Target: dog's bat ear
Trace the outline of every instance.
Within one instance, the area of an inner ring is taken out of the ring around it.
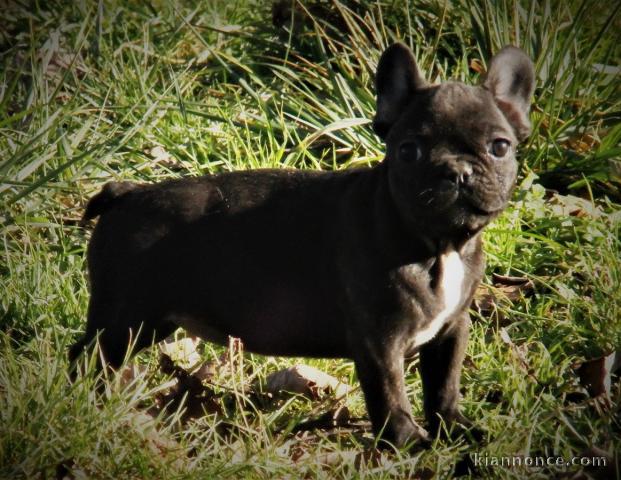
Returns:
[[[386,49],[379,60],[376,76],[377,111],[372,125],[379,138],[385,139],[390,129],[404,110],[406,106],[416,91],[424,87],[426,83],[419,71],[414,57],[410,49],[404,43],[395,43]]]
[[[498,106],[515,130],[518,140],[523,141],[530,133],[531,128],[528,114],[535,85],[535,75],[533,63],[527,55],[519,48],[512,46],[506,46],[497,53],[491,60],[487,75],[482,86],[492,93]]]

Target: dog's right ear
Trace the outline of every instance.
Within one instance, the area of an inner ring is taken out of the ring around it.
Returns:
[[[418,90],[426,86],[426,82],[419,72],[415,59],[410,49],[404,43],[395,43],[386,49],[379,60],[376,76],[377,112],[373,122],[373,127],[376,133],[380,138],[385,139],[389,131],[413,96]]]

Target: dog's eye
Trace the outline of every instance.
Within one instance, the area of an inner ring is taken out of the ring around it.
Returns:
[[[422,156],[422,152],[418,144],[412,141],[402,143],[399,147],[399,156],[400,160],[407,162],[412,162],[420,160]]]
[[[510,151],[511,145],[508,140],[499,138],[500,139],[495,139],[492,143],[490,147],[490,153],[494,156],[498,158],[502,158]]]

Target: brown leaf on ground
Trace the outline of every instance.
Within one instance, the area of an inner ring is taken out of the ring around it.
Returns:
[[[134,363],[132,363],[127,365],[121,370],[120,375],[120,384],[122,388],[123,388],[135,381],[138,377],[146,372],[147,368],[145,365]]]
[[[160,358],[160,367],[163,373],[173,376],[176,381],[167,393],[159,393],[156,397],[156,404],[159,410],[164,409],[171,413],[176,412],[182,405],[184,409],[181,419],[185,422],[191,419],[199,418],[206,414],[222,414],[222,409],[219,397],[210,387],[203,385],[200,378],[187,372],[186,370],[180,367],[166,354],[162,354]]]
[[[555,193],[549,201],[549,204],[554,214],[558,216],[566,216],[600,218],[604,213],[601,208],[589,200],[572,195],[563,195]]]
[[[155,418],[147,413],[138,412],[131,415],[128,420],[128,427],[135,431],[139,435],[142,440],[143,444],[154,456],[162,458],[168,463],[178,468],[182,466],[185,455],[184,449],[180,444],[157,428],[157,422]]]
[[[505,276],[493,273],[492,277],[493,285],[482,284],[477,287],[472,307],[482,316],[489,316],[495,311],[497,307],[503,304],[513,304],[521,298],[531,296],[534,292],[534,283],[526,277]]]
[[[298,364],[293,367],[278,371],[269,375],[266,380],[266,389],[268,393],[275,394],[282,392],[288,392],[301,394],[313,399],[318,399],[327,393],[332,392],[338,397],[344,396],[349,392],[351,387],[341,382],[335,378],[313,367],[302,364]]]
[[[485,74],[486,70],[481,60],[477,59],[472,59],[469,64],[470,68],[477,73],[481,75]]]
[[[297,37],[306,30],[313,29],[317,19],[321,19],[322,23],[332,26],[341,31],[347,31],[348,26],[336,5],[331,2],[318,1],[306,2],[292,2],[289,0],[277,0],[272,2],[272,25],[278,29],[293,29],[293,33]],[[355,3],[353,3],[348,7],[356,10]]]
[[[597,397],[601,395],[610,396],[611,380],[611,374],[619,367],[617,359],[618,355],[615,351],[607,355],[588,360],[579,365],[575,366],[576,372],[579,378],[580,384],[588,390],[590,397]]]
[[[159,343],[159,347],[161,352],[170,358],[173,362],[181,364],[182,367],[187,368],[191,368],[197,365],[201,362],[202,358],[196,349],[200,341],[199,337],[184,337],[173,341],[165,340]]]
[[[517,286],[532,285],[532,283],[527,277],[519,276],[511,276],[492,273],[492,277],[494,285],[499,287],[502,286]]]
[[[583,133],[583,134],[571,136],[565,140],[562,144],[565,147],[575,151],[579,153],[583,153],[590,152],[594,150],[599,146],[600,142],[597,138],[592,135],[588,133]]]
[[[339,452],[335,451],[329,452],[323,452],[319,453],[316,457],[316,463],[324,467],[333,467],[341,464],[348,459],[353,460],[355,457],[356,453],[351,451],[343,451]]]
[[[151,157],[154,164],[161,164],[167,167],[174,167],[177,162],[175,158],[161,145],[156,145],[149,148],[144,149],[143,152],[147,155]]]
[[[293,433],[310,430],[321,429],[330,429],[340,427],[345,427],[349,425],[349,421],[351,417],[349,410],[346,406],[341,406],[330,410],[317,418],[305,421],[298,424],[292,429]]]
[[[219,363],[222,365],[228,365],[231,367],[236,367],[243,363],[243,359],[244,347],[243,343],[240,338],[229,336],[228,339],[228,347],[225,352],[222,353],[219,359]]]
[[[381,469],[383,474],[398,475],[398,471],[396,470],[392,456],[385,451],[375,448],[366,448],[357,454],[354,461],[355,467],[357,471],[374,469],[378,468]]]
[[[502,326],[499,331],[499,335],[501,339],[510,349],[513,355],[518,361],[521,367],[532,377],[530,370],[529,363],[524,350],[524,347],[516,345],[512,340],[507,330]]]
[[[220,365],[218,361],[206,361],[201,364],[193,370],[192,375],[202,381],[209,381],[215,377],[218,371]]]
[[[366,448],[362,451],[352,450],[347,450],[323,452],[316,456],[316,463],[320,465],[325,469],[346,463],[353,463],[354,468],[358,471],[366,471],[381,470],[382,474],[387,474],[397,477],[398,473],[394,456],[387,452],[372,447]],[[427,479],[432,478],[428,471],[423,470],[414,478],[419,479]]]
[[[77,76],[81,77],[90,71],[84,61],[81,52],[71,52],[64,48],[62,44],[61,31],[55,30],[50,33],[48,38],[38,52],[37,58],[41,63],[41,69],[46,79],[51,81],[61,80],[65,70],[71,69]]]

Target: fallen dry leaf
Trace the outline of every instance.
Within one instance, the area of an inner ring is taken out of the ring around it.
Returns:
[[[221,355],[219,359],[219,363],[223,365],[229,365],[231,368],[236,367],[243,363],[243,357],[244,347],[243,343],[240,338],[229,336],[228,339],[228,347],[226,351]]]
[[[164,409],[172,413],[176,411],[183,406],[184,410],[181,419],[184,422],[192,419],[199,418],[206,414],[222,414],[222,409],[219,397],[210,387],[203,385],[201,379],[189,373],[184,369],[175,364],[173,360],[166,354],[161,354],[160,359],[160,367],[163,373],[173,376],[176,381],[167,393],[159,393],[156,397],[156,405],[159,410]]]
[[[182,367],[189,368],[195,367],[202,360],[200,354],[195,350],[201,340],[197,337],[185,337],[180,339],[171,341],[165,341],[160,342],[159,347],[161,352],[171,358],[173,362],[180,363]]]
[[[505,285],[506,286],[522,286],[533,283],[526,277],[520,276],[513,276],[503,275],[495,273],[492,273],[492,277],[494,285],[499,286]]]
[[[521,348],[514,343],[511,338],[507,330],[502,326],[499,331],[499,335],[502,341],[507,345],[508,345],[511,351],[514,356],[519,362],[522,368],[528,372],[529,372],[529,376],[533,376],[530,373],[529,363],[527,359],[523,348]]]
[[[566,216],[583,217],[600,218],[603,214],[602,209],[591,201],[586,199],[571,195],[563,195],[555,193],[549,201],[549,204],[554,214],[558,216]]]
[[[330,452],[323,452],[318,454],[315,458],[316,463],[325,467],[332,467],[340,464],[348,460],[355,460],[356,453],[351,451],[347,451],[337,452],[334,451]]]
[[[313,367],[302,364],[298,364],[293,367],[278,371],[269,375],[266,381],[266,389],[268,393],[274,394],[282,392],[288,392],[301,394],[313,399],[318,399],[329,391],[333,392],[338,397],[344,396],[350,391],[350,387],[331,376]]]
[[[192,375],[202,381],[209,381],[216,376],[218,369],[220,365],[218,361],[206,361],[201,364],[192,371]]]
[[[136,432],[141,438],[145,447],[149,449],[154,456],[165,458],[167,463],[179,468],[181,467],[185,456],[184,450],[178,442],[161,432],[157,427],[157,423],[154,417],[146,413],[140,412],[136,412],[128,419],[128,426]]]
[[[473,301],[473,308],[482,316],[489,316],[500,304],[513,304],[521,298],[531,296],[534,292],[534,283],[526,277],[504,276],[505,275],[492,274],[493,285],[482,284],[478,286]]]
[[[392,456],[385,451],[375,448],[366,448],[360,452],[358,452],[354,460],[354,465],[357,471],[368,470],[381,469],[382,473],[392,475],[396,477],[398,475],[398,471],[396,470],[394,462],[391,458]]]
[[[55,30],[50,33],[48,38],[40,49],[37,56],[41,63],[41,68],[44,75],[47,80],[61,80],[64,71],[71,67],[78,76],[82,76],[89,72],[80,52],[69,52],[62,46],[61,31]]]
[[[150,156],[154,163],[174,164],[175,160],[168,152],[164,147],[160,145],[153,146],[155,147],[145,149],[144,153]]]
[[[130,364],[125,366],[120,373],[120,384],[122,388],[123,388],[135,381],[138,377],[146,372],[147,368],[143,365],[135,363]]]
[[[486,70],[484,66],[481,61],[482,60],[476,59],[472,59],[469,65],[472,70],[481,75],[486,73]]]
[[[600,142],[597,138],[592,135],[588,133],[584,133],[579,135],[575,135],[568,138],[562,143],[563,146],[579,153],[583,153],[590,152],[598,148]]]
[[[315,419],[307,420],[296,425],[292,430],[293,433],[310,430],[321,429],[330,429],[340,427],[345,427],[349,425],[349,421],[351,417],[349,410],[346,406],[341,406],[334,409],[332,409]]]
[[[597,397],[601,395],[610,396],[611,378],[611,374],[618,370],[619,364],[617,357],[619,356],[615,351],[607,355],[588,360],[575,367],[581,385],[585,387],[591,397]]]
[[[391,459],[392,455],[374,448],[367,448],[362,451],[348,450],[325,452],[320,453],[316,458],[316,463],[325,468],[329,468],[346,463],[352,463],[357,471],[364,471],[381,470],[382,474],[397,476],[398,472],[395,466],[395,462]],[[421,473],[421,477],[415,478],[432,478]]]

